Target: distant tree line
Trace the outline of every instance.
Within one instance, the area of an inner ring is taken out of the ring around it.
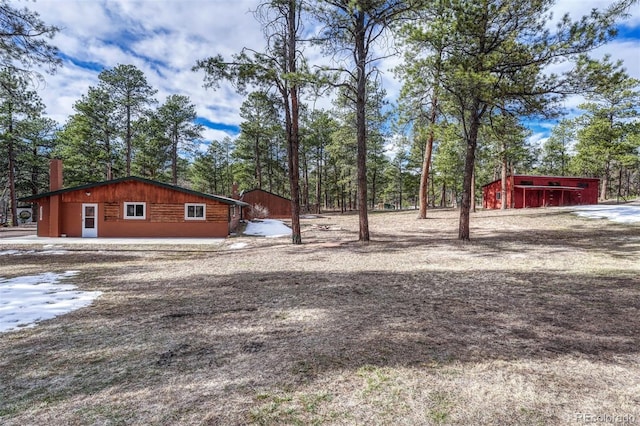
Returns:
[[[601,178],[601,197],[626,199],[640,194],[640,82],[627,74],[622,63],[590,58],[587,53],[615,38],[615,28],[633,0],[621,0],[575,22],[563,16],[553,28],[549,24],[552,1],[500,0],[369,1],[331,0],[318,1],[270,0],[261,5],[255,14],[265,33],[265,51],[244,50],[227,59],[217,55],[198,61],[193,70],[205,72],[205,86],[214,89],[225,80],[246,96],[240,111],[240,134],[205,142],[194,105],[188,97],[175,93],[159,104],[144,74],[132,65],[118,65],[99,74],[98,84],[74,103],[74,114],[61,126],[43,117],[45,107],[31,87],[29,70],[33,63],[59,65],[55,49],[45,40],[57,32],[24,9],[19,16],[43,29],[31,51],[18,49],[0,58],[4,67],[0,75],[0,161],[7,174],[2,176],[0,198],[11,199],[47,190],[47,158],[56,157],[65,160],[65,186],[135,175],[228,196],[235,181],[242,191],[258,187],[292,199],[294,228],[301,212],[359,210],[361,241],[369,241],[367,210],[376,209],[415,208],[423,219],[429,208],[451,206],[461,208],[459,239],[469,240],[469,212],[474,211],[482,185],[513,173],[592,176]],[[377,67],[380,58],[390,53],[381,47],[392,35],[403,61],[395,72],[404,83],[397,105],[388,105]],[[526,120],[553,119],[558,123],[544,144],[533,145]],[[304,52],[310,40],[327,54],[332,66],[308,67]],[[564,118],[559,101],[572,94],[582,94],[585,99],[576,118]],[[330,109],[315,108],[317,99],[332,90],[334,101]],[[564,74],[549,74],[547,66],[561,62],[573,64]],[[8,16],[16,10],[0,0],[0,12]],[[303,22],[315,22],[316,34],[304,28]],[[294,243],[301,242],[299,233],[294,232]]]

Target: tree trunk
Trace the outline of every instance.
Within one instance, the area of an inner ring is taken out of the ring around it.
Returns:
[[[310,201],[309,174],[308,159],[306,154],[303,150],[303,172],[304,180],[303,189],[304,187],[303,194],[303,201],[304,211],[308,213],[310,210]]]
[[[316,174],[317,175],[316,182],[316,202],[317,204],[315,212],[317,214],[321,214],[322,187],[322,171],[323,173],[322,166],[322,148],[318,147],[317,157]],[[326,206],[326,200],[325,203]]]
[[[476,200],[475,189],[476,191],[475,184],[475,167],[474,170],[472,174],[472,181],[471,186],[472,190],[471,203],[471,211],[475,213],[476,211]]]
[[[610,162],[611,161],[607,160],[603,177],[601,183],[600,200],[603,201],[607,199],[607,192],[609,184],[610,164]]]
[[[356,98],[357,160],[357,182],[359,217],[359,241],[364,242],[368,242],[370,238],[368,219],[366,159],[367,159],[366,136],[366,61],[367,53],[365,47],[365,13],[358,10],[356,20],[356,29],[355,33],[357,77]]]
[[[507,209],[507,181],[508,167],[507,160],[506,147],[504,142],[502,146],[503,151],[501,161],[501,210]]]
[[[470,213],[472,190],[472,179],[475,161],[475,154],[477,143],[477,138],[480,125],[480,120],[481,116],[478,112],[480,108],[479,101],[476,101],[473,109],[469,132],[467,139],[463,185],[463,191],[460,209],[459,232],[458,239],[465,241],[470,241]]]
[[[376,187],[377,171],[377,167],[373,169],[372,181],[372,185],[371,196],[372,196],[370,205],[372,210],[375,208]]]
[[[10,110],[9,115],[8,138],[8,171],[9,189],[11,206],[12,226],[18,226],[17,203],[15,169],[15,156],[14,145],[13,124],[12,113]]]
[[[291,82],[288,95],[290,99],[291,105],[290,117],[288,121],[289,132],[288,157],[290,182],[292,219],[292,244],[302,244],[300,222],[299,168],[299,116],[298,87],[297,83]],[[297,53],[296,42],[297,31],[296,30],[296,24],[297,12],[296,8],[297,0],[289,0],[289,4],[287,20],[288,41],[286,62],[289,73],[296,73],[297,69],[296,64],[296,57]],[[285,105],[289,104],[288,100]]]
[[[419,195],[420,201],[419,219],[426,219],[427,214],[428,192],[428,179],[431,161],[435,132],[434,128],[437,115],[437,98],[434,91],[434,95],[432,100],[429,132],[424,154],[420,183]]]
[[[127,95],[127,102],[128,104],[126,108],[126,133],[125,137],[126,143],[126,176],[131,176],[131,165],[132,149],[131,114],[131,108],[129,105],[130,102],[129,95]],[[178,180],[175,177],[174,180]]]
[[[40,173],[40,171],[37,165],[38,151],[37,144],[36,146],[35,142],[31,153],[33,157],[34,161],[31,171],[31,195],[38,195],[38,184]],[[32,204],[32,220],[37,223],[38,220],[38,209],[36,204]]]
[[[256,170],[255,175],[257,183],[259,189],[262,189],[262,173],[261,168],[260,157],[259,140],[260,142],[259,136],[255,136],[254,147],[254,152],[256,164]]]
[[[174,130],[172,137],[172,181],[173,185],[177,185],[177,178],[178,172],[177,168],[178,162],[178,141],[177,130]]]
[[[617,197],[617,202],[619,203],[622,196],[622,187],[623,171],[623,167],[624,166],[620,165],[619,172],[618,180]]]

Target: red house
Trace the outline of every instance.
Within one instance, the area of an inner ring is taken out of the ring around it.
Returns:
[[[271,218],[284,219],[291,218],[291,200],[267,191],[260,189],[255,189],[245,192],[239,197],[243,202],[248,203],[251,207],[258,205],[266,208],[269,212],[268,217]],[[254,218],[251,212],[251,209],[246,209],[244,216],[248,221]]]
[[[34,202],[38,204],[37,233],[38,237],[149,237],[226,237],[239,220],[242,206],[249,206],[241,201],[203,193],[138,177],[129,177],[62,189],[62,161],[51,160],[50,192],[22,198],[23,202]]]
[[[514,175],[507,177],[506,208],[521,208],[555,206],[598,204],[598,194],[599,178],[546,176]],[[489,209],[500,209],[503,201],[501,189],[502,181],[499,179],[483,186],[483,207]]]

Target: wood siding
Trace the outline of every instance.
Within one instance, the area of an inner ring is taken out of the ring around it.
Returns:
[[[291,200],[290,200],[264,190],[256,189],[244,193],[241,200],[253,206],[260,205],[266,207],[269,212],[268,218],[286,219],[291,218]],[[251,208],[246,208],[245,211],[244,217],[249,220],[253,218],[251,214]]]
[[[197,195],[138,181],[125,181],[111,184],[76,190],[57,195],[60,200],[60,229],[56,232],[51,225],[50,220],[45,219],[39,223],[38,236],[56,236],[82,237],[82,203],[98,203],[97,232],[100,237],[227,237],[229,232],[229,223],[230,205],[204,196]],[[186,220],[185,215],[185,204],[206,204],[206,220]],[[123,217],[125,203],[145,203],[145,219],[132,219]],[[39,202],[46,210],[50,210],[50,196]]]
[[[595,178],[547,176],[515,175],[507,178],[506,208],[531,208],[553,206],[590,205],[598,203],[598,193],[599,179]],[[482,187],[483,195],[483,207],[489,209],[500,209],[502,204],[501,180],[497,180]]]

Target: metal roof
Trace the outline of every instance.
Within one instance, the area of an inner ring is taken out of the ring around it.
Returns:
[[[217,201],[230,205],[249,206],[249,204],[245,202],[226,197],[204,193],[164,183],[148,179],[135,176],[129,176],[121,178],[105,181],[87,184],[43,193],[31,196],[20,198],[19,201],[25,202],[37,200],[43,198],[62,194],[74,191],[83,190],[120,183],[128,181],[135,181],[144,183],[192,195],[198,196]]]

